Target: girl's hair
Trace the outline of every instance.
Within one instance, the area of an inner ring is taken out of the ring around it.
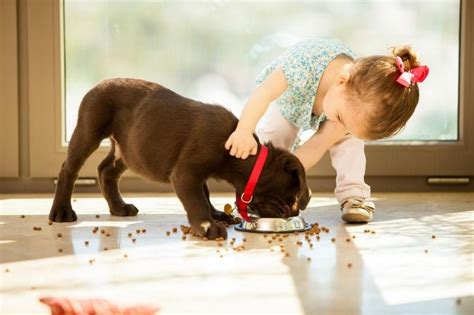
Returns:
[[[417,55],[411,46],[405,45],[391,48],[392,56],[382,56],[378,55],[357,59],[354,63],[351,73],[347,83],[347,90],[350,96],[354,97],[360,102],[372,104],[366,110],[367,121],[365,137],[370,140],[376,140],[392,136],[398,133],[404,126],[413,113],[419,100],[419,89],[416,83],[406,87],[396,81],[401,72],[396,65],[396,57],[399,56],[403,62],[404,70],[408,71],[420,65]]]

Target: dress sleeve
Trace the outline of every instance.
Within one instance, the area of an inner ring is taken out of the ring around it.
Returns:
[[[288,84],[288,91],[296,91],[303,92],[307,85],[307,83],[312,74],[312,62],[313,58],[311,49],[307,42],[303,41],[293,46],[283,55],[279,57],[263,70],[257,79],[257,84],[261,84],[268,76],[272,72],[277,69],[282,69]]]

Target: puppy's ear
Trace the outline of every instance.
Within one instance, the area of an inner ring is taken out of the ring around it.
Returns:
[[[306,209],[311,197],[310,189],[307,185],[306,180],[305,171],[303,166],[295,156],[291,156],[286,158],[284,164],[284,169],[298,180],[299,185],[298,204],[298,209],[302,210]]]

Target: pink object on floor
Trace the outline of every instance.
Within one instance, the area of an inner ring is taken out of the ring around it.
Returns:
[[[66,298],[44,297],[39,300],[50,307],[52,315],[103,315],[154,315],[159,309],[158,307],[151,305],[138,305],[126,307],[121,307],[112,302],[102,299],[72,299]]]

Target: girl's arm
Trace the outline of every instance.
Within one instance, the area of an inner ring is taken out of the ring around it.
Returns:
[[[257,151],[257,143],[253,137],[253,133],[256,127],[258,121],[263,115],[272,101],[276,99],[286,91],[288,87],[288,84],[282,69],[276,69],[263,81],[251,95],[246,105],[245,106],[236,129],[230,136],[225,144],[225,148],[230,151],[230,155],[234,156],[238,158],[246,159],[250,154],[255,155]]]
[[[318,131],[299,148],[296,150],[295,154],[303,165],[306,171],[313,167],[321,158],[328,149],[342,138],[347,132],[341,123],[328,120],[322,123]]]

